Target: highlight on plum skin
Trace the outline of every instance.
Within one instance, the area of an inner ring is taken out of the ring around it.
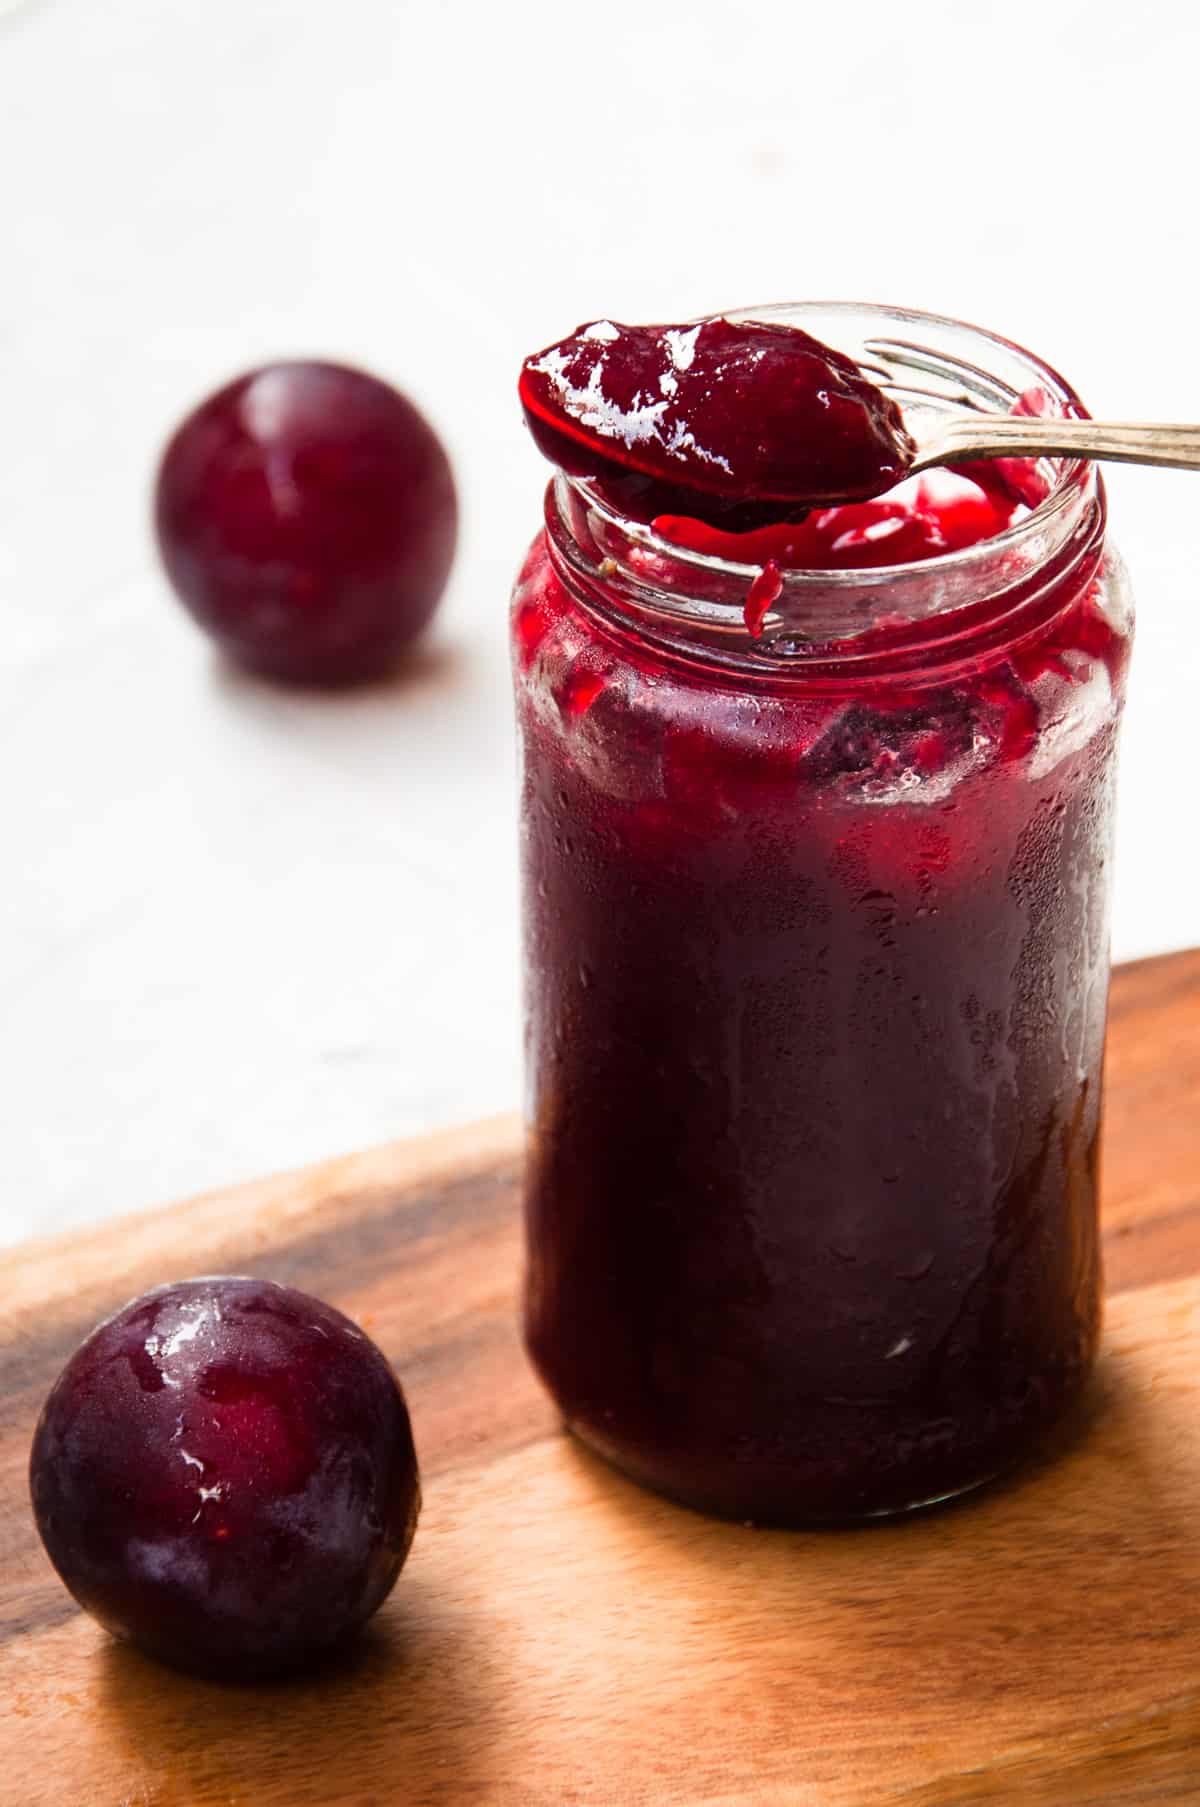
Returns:
[[[154,499],[155,535],[170,582],[194,619],[234,661],[263,675],[300,684],[341,685],[381,676],[394,668],[429,623],[449,577],[457,536],[457,501],[451,465],[437,434],[413,404],[395,388],[360,370],[327,362],[281,362],[250,371],[209,396],[177,427],[160,460]]]
[[[109,1631],[173,1666],[224,1680],[256,1679],[298,1670],[344,1644],[376,1611],[393,1588],[411,1546],[420,1506],[419,1474],[407,1407],[399,1382],[379,1348],[342,1313],[303,1292],[258,1279],[220,1275],[164,1285],[135,1299],[95,1329],[71,1357],[46,1400],[32,1443],[30,1480],[34,1519],[51,1561],[77,1602]]]

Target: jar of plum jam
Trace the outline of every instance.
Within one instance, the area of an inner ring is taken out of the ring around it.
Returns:
[[[1097,1194],[1115,756],[1133,615],[1120,561],[1106,544],[1104,490],[1089,464],[1045,461],[1014,469],[912,479],[884,501],[823,510],[798,528],[735,537],[630,520],[591,481],[557,475],[514,595],[514,658],[523,761],[522,824],[529,1098],[525,1320],[530,1355],[573,1430],[634,1478],[698,1508],[757,1522],[848,1521],[953,1497],[1013,1465],[1078,1396],[1094,1357],[1100,1314]],[[801,304],[752,315],[797,324],[870,367],[880,344],[911,378],[895,392],[909,421],[949,407],[1083,411],[1066,382],[1029,353],[962,323],[895,309]],[[782,567],[765,620],[746,624],[746,592],[773,548]]]

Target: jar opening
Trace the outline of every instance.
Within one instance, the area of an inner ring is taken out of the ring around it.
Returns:
[[[680,546],[619,513],[587,480],[556,476],[547,493],[547,527],[556,561],[602,613],[616,609],[641,634],[682,655],[701,653],[706,663],[731,661],[741,671],[802,665],[807,682],[828,662],[927,664],[980,655],[979,634],[988,627],[1009,640],[1044,617],[1048,588],[1063,607],[1098,563],[1105,516],[1103,491],[1093,465],[1081,460],[1044,460],[1048,494],[1022,518],[990,538],[915,562],[847,570],[787,568],[759,639],[750,638],[742,618],[747,593],[760,567]],[[805,302],[735,309],[725,317],[793,323],[853,357],[899,401],[919,438],[938,417],[970,410],[1006,413],[1030,390],[1040,391],[1047,412],[1085,414],[1075,390],[1050,366],[1001,337],[946,317],[871,304]]]

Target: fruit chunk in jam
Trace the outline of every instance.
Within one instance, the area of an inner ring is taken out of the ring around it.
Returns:
[[[513,604],[518,704],[524,743],[523,847],[531,1117],[526,1335],[533,1359],[573,1428],[648,1485],[710,1510],[759,1521],[849,1518],[955,1493],[1010,1465],[1077,1395],[1091,1363],[1100,1315],[1096,1201],[1114,747],[1128,641],[1120,587],[1100,560],[1098,527],[1018,644],[994,638],[940,677],[909,669],[805,683],[803,663],[758,679],[653,645],[619,611],[586,608],[542,536],[526,561]],[[877,522],[908,547],[962,547],[1010,522],[1019,502],[959,480],[768,529],[751,558],[792,559],[776,535],[797,534],[805,563],[872,564]]]

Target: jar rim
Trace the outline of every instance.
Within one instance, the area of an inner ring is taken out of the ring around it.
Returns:
[[[1052,487],[1038,504],[995,536],[926,559],[863,569],[780,568],[780,590],[757,638],[750,640],[744,622],[745,595],[762,567],[676,544],[623,514],[586,479],[556,474],[546,495],[549,538],[588,589],[599,587],[642,618],[640,630],[664,641],[678,634],[742,665],[762,660],[778,669],[780,655],[841,647],[840,658],[883,620],[901,620],[927,635],[986,595],[1017,592],[1039,568],[1063,570],[1064,555],[1103,538],[1105,499],[1093,462],[1073,459],[1045,461]],[[876,303],[807,301],[741,307],[719,317],[794,323],[867,365],[886,355],[913,369],[913,412],[943,414],[952,409],[1006,412],[1022,393],[1039,388],[1063,414],[1087,414],[1073,387],[1052,367],[1011,340],[946,315]]]
[[[695,317],[696,323],[719,319],[805,324],[818,315],[834,318],[867,317],[968,334],[973,341],[996,347],[1004,357],[1019,359],[1066,410],[1071,410],[1086,418],[1087,411],[1076,391],[1056,369],[1015,341],[956,317],[926,310],[847,300],[806,301],[754,304]],[[986,554],[1007,542],[1014,544],[1029,530],[1039,528],[1069,505],[1072,495],[1085,484],[1093,467],[1087,459],[1050,460],[1056,467],[1055,481],[1045,498],[1026,516],[988,539],[925,559],[863,569],[833,570],[809,567],[781,567],[782,578],[817,580],[824,586],[851,588],[893,582],[898,574],[919,567],[925,570],[980,562]],[[727,559],[686,547],[657,535],[651,526],[625,517],[587,479],[562,475],[565,482],[580,493],[590,508],[635,539],[682,566],[720,572],[749,584],[760,571],[760,564]]]

